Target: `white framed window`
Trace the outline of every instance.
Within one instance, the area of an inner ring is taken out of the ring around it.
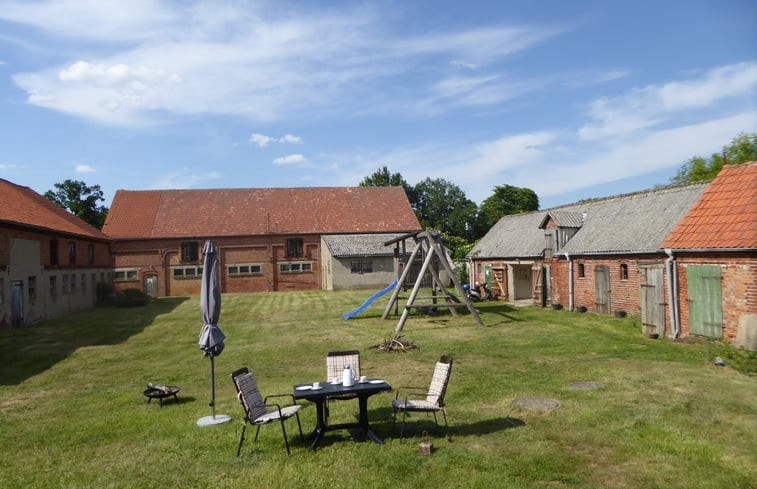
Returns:
[[[312,262],[288,262],[279,264],[279,269],[281,273],[308,273],[312,272]]]
[[[247,263],[245,264],[232,264],[227,266],[227,274],[232,277],[239,276],[262,275],[262,265],[258,263]]]
[[[114,281],[134,281],[138,280],[138,269],[116,269],[114,272]]]
[[[76,276],[75,274],[71,274],[70,277],[70,288],[71,294],[75,294],[77,290],[76,285]]]
[[[188,266],[184,267],[173,267],[173,279],[197,279],[202,277],[202,267],[192,266]]]

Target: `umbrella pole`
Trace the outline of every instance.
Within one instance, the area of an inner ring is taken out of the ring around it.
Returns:
[[[210,404],[212,417],[215,419],[215,396],[214,373],[214,355],[210,354],[211,374],[211,399]]]
[[[214,355],[210,354],[211,370],[211,400],[210,404],[212,416],[205,416],[197,421],[197,425],[202,427],[223,424],[231,421],[231,417],[223,414],[215,415],[215,396],[214,373]]]

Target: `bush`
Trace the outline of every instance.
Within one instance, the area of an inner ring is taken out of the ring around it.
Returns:
[[[138,307],[145,306],[151,298],[138,289],[131,288],[121,291],[117,291],[114,295],[114,305],[117,307]]]
[[[111,284],[103,282],[98,282],[96,285],[96,299],[97,305],[106,305],[110,304],[111,295],[113,294],[113,288]]]

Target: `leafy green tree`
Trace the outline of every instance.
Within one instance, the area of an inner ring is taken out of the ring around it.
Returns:
[[[433,228],[450,235],[462,237],[470,239],[473,234],[477,213],[477,206],[467,198],[463,190],[456,185],[443,179],[435,179],[427,178],[415,185],[416,203],[415,212],[423,228]]]
[[[721,152],[712,154],[708,160],[702,157],[693,157],[681,166],[675,176],[671,178],[671,183],[686,183],[707,180],[714,178],[719,172],[725,164],[739,164],[752,161],[757,161],[757,133],[748,134],[742,133],[737,136],[727,145],[723,147]]]
[[[387,167],[384,166],[372,174],[371,176],[365,177],[359,185],[364,187],[373,186],[381,186],[385,187],[390,186],[402,186],[412,206],[415,208],[415,192],[413,187],[407,183],[400,173],[390,173]]]
[[[517,187],[509,185],[494,186],[493,195],[484,200],[480,206],[478,222],[481,233],[486,233],[502,217],[506,215],[514,214],[538,210],[539,206],[539,202],[537,194],[531,189],[523,187]]]
[[[99,185],[88,186],[85,182],[67,179],[62,183],[53,184],[57,191],[48,190],[44,195],[44,197],[62,207],[89,224],[101,230],[107,216],[108,208],[97,204],[104,201],[103,194]]]

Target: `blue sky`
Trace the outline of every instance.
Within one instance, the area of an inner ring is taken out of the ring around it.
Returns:
[[[426,177],[443,178],[459,186],[479,205],[497,185],[507,184],[532,188],[545,208],[589,198],[641,190],[665,183],[691,156],[710,156],[741,132],[757,132],[757,3],[752,0],[648,1],[283,1],[102,0],[0,1],[0,177],[43,193],[67,178],[101,185],[108,206],[116,190],[183,188],[353,186],[384,165],[414,185]]]

